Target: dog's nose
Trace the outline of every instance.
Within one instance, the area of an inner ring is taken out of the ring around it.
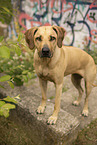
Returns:
[[[50,50],[49,49],[48,47],[43,47],[42,50],[42,54],[45,55],[49,55]]]

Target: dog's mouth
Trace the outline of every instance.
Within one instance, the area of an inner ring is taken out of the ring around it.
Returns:
[[[39,57],[42,58],[51,58],[52,56],[51,52],[50,54],[44,54],[40,53],[42,54],[39,53]]]
[[[41,53],[40,57],[43,58],[44,57],[51,58],[52,57],[51,53],[47,54],[49,53]]]

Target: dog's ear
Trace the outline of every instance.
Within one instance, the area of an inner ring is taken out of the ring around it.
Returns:
[[[57,34],[58,35],[57,42],[58,47],[61,48],[62,46],[62,42],[64,38],[65,33],[65,29],[61,27],[57,26],[53,26],[53,29]]]
[[[32,27],[32,28],[28,30],[25,32],[25,36],[26,42],[27,42],[30,49],[34,49],[34,45],[35,47],[34,42],[34,36],[38,29],[38,27]]]

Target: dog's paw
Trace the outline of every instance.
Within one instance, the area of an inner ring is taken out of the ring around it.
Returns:
[[[47,121],[48,126],[49,125],[53,125],[56,124],[57,118],[58,117],[52,116],[51,115]]]
[[[87,117],[89,112],[87,112],[89,111],[84,109],[82,113],[83,116],[86,117]]]
[[[76,99],[72,104],[76,106],[80,105],[79,104],[79,103]]]
[[[36,112],[38,113],[36,114],[43,114],[45,110],[46,106],[39,106]]]

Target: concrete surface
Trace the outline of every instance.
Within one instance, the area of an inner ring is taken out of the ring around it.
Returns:
[[[47,107],[44,114],[40,115],[38,114],[37,116],[36,111],[36,110],[39,104],[40,104],[41,96],[41,92],[39,87],[38,80],[37,78],[33,80],[21,87],[15,87],[15,90],[11,89],[8,85],[4,84],[6,88],[6,90],[4,90],[0,88],[0,93],[5,94],[13,97],[14,96],[18,96],[16,95],[20,94],[21,100],[18,104],[16,110],[11,111],[10,119],[14,120],[15,122],[20,123],[25,127],[25,131],[27,131],[30,137],[36,145],[65,145],[72,144],[72,143],[76,138],[79,130],[83,128],[93,120],[97,117],[97,87],[93,88],[92,92],[89,98],[89,115],[90,116],[86,117],[81,116],[81,113],[83,106],[85,94],[84,95],[80,105],[77,107],[72,105],[73,100],[78,97],[77,96],[77,91],[72,84],[70,78],[70,76],[68,76],[64,78],[64,87],[63,85],[64,91],[61,100],[61,109],[59,115],[58,120],[56,125],[48,125],[47,126],[46,121],[51,114],[52,114],[54,105],[54,101],[55,89],[53,84],[51,83],[48,84],[48,92],[47,94],[48,98],[47,103]],[[84,86],[84,82],[82,82],[83,87]],[[95,83],[97,84],[97,78]]]

